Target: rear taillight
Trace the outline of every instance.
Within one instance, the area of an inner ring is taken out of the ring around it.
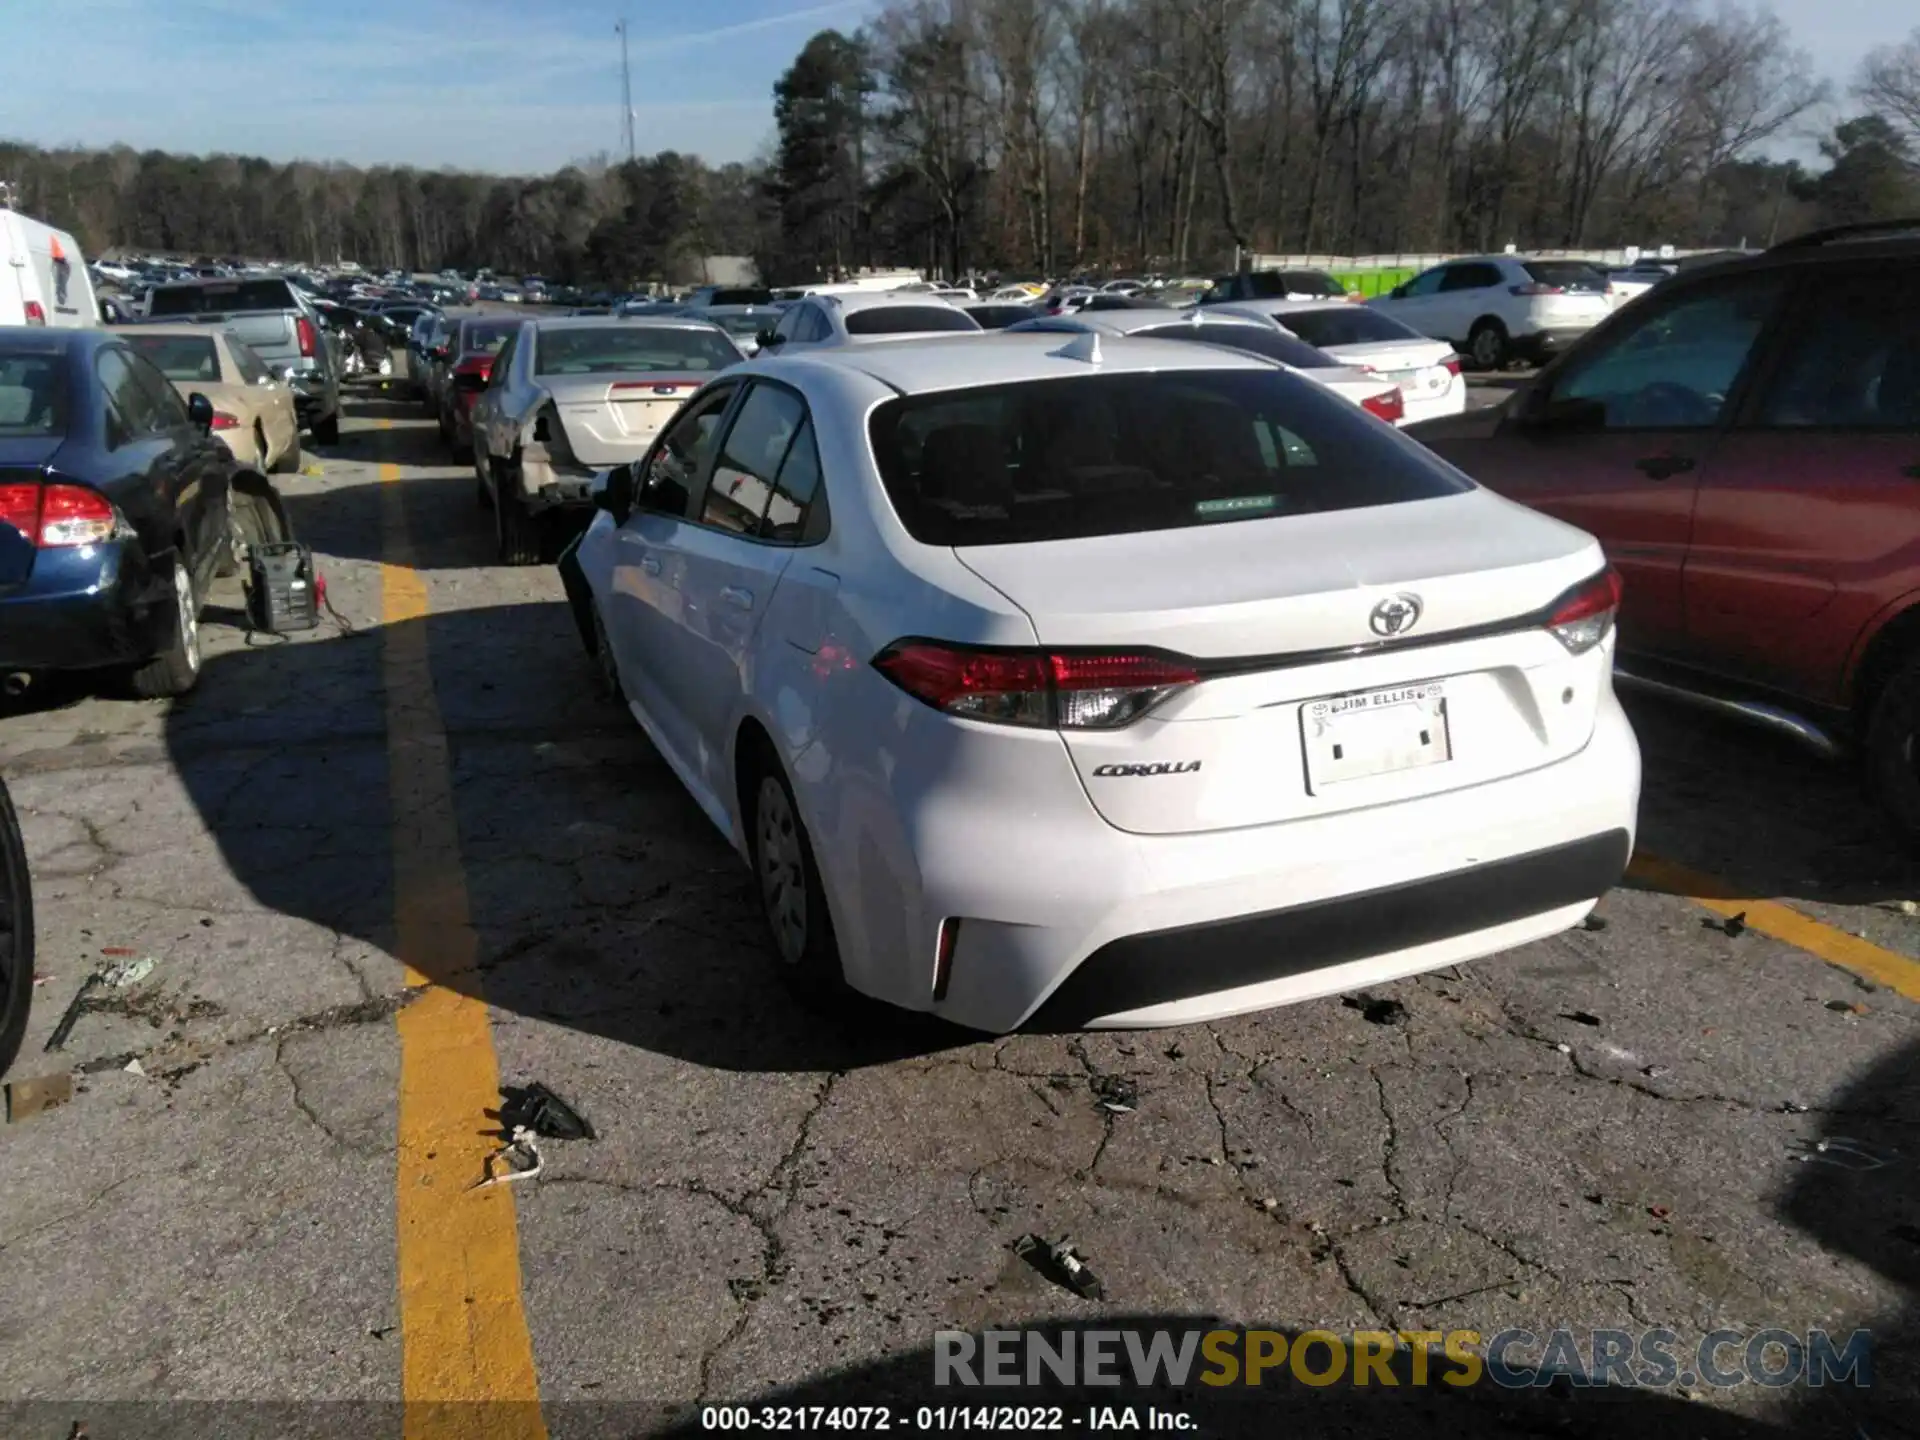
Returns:
[[[1530,297],[1565,294],[1563,287],[1534,283],[1509,286],[1510,293],[1516,296]]]
[[[1441,362],[1444,369],[1453,377],[1459,377],[1463,372],[1463,360],[1458,354],[1449,356]]]
[[[44,326],[48,323],[44,307],[37,301],[27,300],[24,307],[25,323],[30,326]]]
[[[1610,566],[1565,593],[1550,607],[1546,628],[1574,655],[1585,653],[1604,641],[1612,630],[1622,594],[1622,581],[1617,571]]]
[[[316,331],[311,321],[304,316],[296,316],[295,320],[297,341],[300,354],[304,357],[312,357],[316,354],[317,344]]]
[[[239,428],[241,424],[239,418],[229,413],[215,411],[210,425],[213,430],[229,430]]]
[[[881,673],[909,694],[935,708],[969,719],[1034,728],[1113,729],[1128,725],[1179,691],[1200,681],[1192,664],[1159,655],[1124,652],[1097,653],[985,650],[914,640],[890,645],[872,662]]]
[[[1382,394],[1367,397],[1361,401],[1361,408],[1380,419],[1392,423],[1398,423],[1405,415],[1404,399],[1400,389],[1396,387]]]
[[[1362,303],[1364,300],[1364,296],[1357,292],[1345,294],[1344,298],[1347,303]]]
[[[0,519],[14,528],[40,549],[68,548],[102,542],[113,537],[119,521],[112,504],[102,494],[85,486],[62,484],[15,483],[0,486]]]

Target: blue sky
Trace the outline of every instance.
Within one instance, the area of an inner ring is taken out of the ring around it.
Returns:
[[[619,65],[614,20],[629,18],[638,146],[643,153],[672,148],[720,161],[748,158],[772,136],[771,85],[813,30],[854,28],[879,0],[383,0],[0,0],[0,138],[176,150],[457,167],[512,173],[541,172],[620,144]],[[1843,88],[1865,51],[1920,24],[1914,0],[1770,0],[1822,73]]]

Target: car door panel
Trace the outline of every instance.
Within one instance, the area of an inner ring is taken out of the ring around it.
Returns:
[[[1703,661],[1729,675],[1826,704],[1839,704],[1848,658],[1861,632],[1891,597],[1920,586],[1920,564],[1910,543],[1920,505],[1920,284],[1906,275],[1835,269],[1810,278],[1780,328],[1785,336],[1778,362],[1728,439],[1710,478],[1702,486],[1685,581],[1689,634]]]

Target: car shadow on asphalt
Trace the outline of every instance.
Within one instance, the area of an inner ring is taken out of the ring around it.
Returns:
[[[1719,878],[1735,890],[1752,896],[1845,905],[1877,905],[1920,897],[1920,863],[1877,812],[1851,761],[1822,759],[1785,739],[1721,717],[1648,697],[1624,697],[1641,745],[1644,769],[1638,849]]]
[[[822,1073],[884,1063],[975,1041],[979,1036],[849,997],[810,1009],[780,984],[747,872],[628,715],[591,690],[591,669],[566,605],[558,600],[451,611],[333,639],[251,647],[210,657],[197,694],[168,715],[169,755],[231,872],[263,906],[395,951],[394,827],[426,826],[425,816],[392,814],[387,685],[394,656],[428,649],[460,849],[461,881],[476,941],[473,967],[409,956],[430,980],[506,1011],[718,1070]],[[371,486],[329,495],[334,502],[358,504]],[[429,506],[431,481],[410,481],[414,500]]]

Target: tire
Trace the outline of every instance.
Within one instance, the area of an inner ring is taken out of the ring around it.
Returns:
[[[826,999],[843,989],[844,978],[830,916],[810,842],[788,782],[771,756],[761,756],[748,780],[747,795],[750,811],[746,818],[753,881],[781,978],[795,993],[808,1000]]]
[[[29,1016],[35,958],[35,929],[30,876],[17,816],[4,784],[0,784],[0,1075],[5,1073],[20,1049]]]
[[[171,578],[175,602],[172,627],[166,646],[161,653],[132,671],[127,682],[136,697],[150,699],[180,696],[192,690],[200,678],[201,656],[198,619],[200,598],[195,594],[190,571],[181,555],[177,551],[173,558]]]
[[[297,429],[291,446],[270,469],[272,474],[289,474],[298,473],[302,468],[304,460]]]
[[[1480,370],[1497,372],[1505,366],[1511,354],[1511,346],[1507,331],[1500,321],[1488,318],[1475,323],[1468,340],[1468,353]]]
[[[501,477],[504,466],[494,468],[493,504],[497,553],[501,564],[513,566],[537,565],[541,558],[541,527],[536,516],[529,513],[523,501]]]
[[[1910,848],[1920,849],[1920,653],[1907,657],[1882,689],[1870,712],[1864,741],[1864,778],[1871,796]]]
[[[317,445],[337,445],[340,441],[340,416],[337,408],[334,412],[315,422],[312,428],[312,438]]]

